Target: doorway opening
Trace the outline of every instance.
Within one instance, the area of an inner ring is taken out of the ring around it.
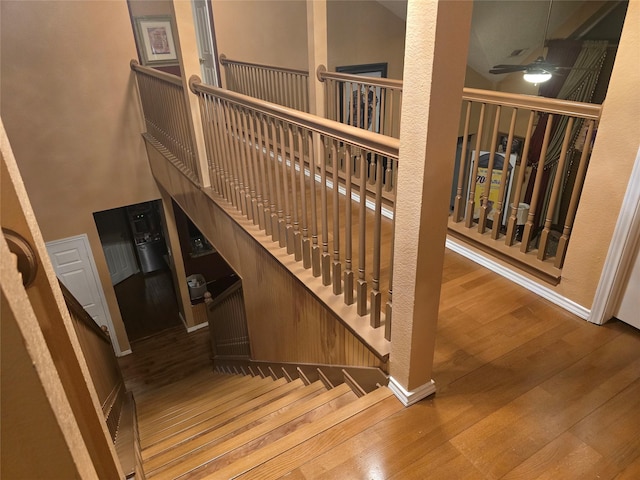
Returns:
[[[167,256],[167,249],[161,212],[161,200],[156,200],[94,213],[94,218],[111,277],[112,282],[127,335],[130,342],[142,339],[182,324],[179,315],[178,303]]]

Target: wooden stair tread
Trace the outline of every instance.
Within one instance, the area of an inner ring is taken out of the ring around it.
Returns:
[[[149,468],[148,477],[151,478],[155,475],[160,475],[164,478],[176,478],[200,467],[243,445],[308,412],[350,391],[350,389],[345,383],[335,388],[324,392],[295,407],[260,424],[251,429],[234,436],[225,441],[210,448],[198,448],[197,452],[182,455],[172,461],[179,461],[166,469],[156,470]],[[150,459],[149,464],[154,460]],[[147,468],[145,463],[145,472]]]
[[[219,392],[224,392],[233,391],[240,384],[261,380],[259,378],[235,376],[234,378],[229,377],[212,381],[207,385],[203,385],[197,388],[185,388],[179,385],[175,386],[172,393],[173,399],[169,399],[166,397],[159,397],[157,403],[150,405],[140,406],[141,411],[144,408],[140,416],[140,420],[151,419],[157,421],[165,417],[171,417],[178,413],[196,405],[191,402],[185,403],[185,394],[187,391],[192,399],[201,395],[201,394],[214,395]]]
[[[213,443],[247,425],[280,410],[288,405],[309,397],[318,394],[325,389],[319,381],[313,384],[291,391],[284,396],[257,409],[240,416],[216,429],[198,435],[179,443],[175,443],[163,451],[158,453],[152,458],[150,454],[145,463],[145,468],[149,472],[173,461],[180,456]],[[287,385],[277,388],[283,390],[287,389]],[[142,452],[144,457],[146,452]]]
[[[212,416],[199,423],[191,424],[179,431],[173,432],[168,430],[166,436],[162,440],[147,447],[143,453],[143,458],[147,459],[182,442],[203,434],[221,426],[233,420],[237,417],[247,413],[267,403],[275,400],[285,395],[291,391],[303,387],[302,381],[294,381],[289,383],[270,382],[269,389],[265,388],[263,393],[249,401],[239,402],[236,406],[222,410],[226,405],[220,407],[220,412],[212,412]]]
[[[200,385],[206,382],[215,381],[226,377],[228,376],[212,371],[208,371],[204,372],[199,372],[170,384],[150,386],[142,393],[135,394],[137,405],[141,407],[145,406],[149,403],[157,403],[158,398],[173,390],[176,386],[180,386],[183,388],[192,388],[193,386]]]
[[[190,473],[196,477],[213,474],[211,473],[218,471],[252,453],[252,452],[269,445],[278,440],[313,422],[325,417],[357,399],[357,395],[353,391],[349,391],[331,401],[319,406],[303,415],[296,418],[235,449],[213,462],[204,466],[196,471]]]
[[[263,387],[269,387],[273,388],[273,381],[266,380],[252,376],[251,380],[237,386],[233,389],[228,389],[228,391],[217,391],[210,393],[204,395],[195,402],[190,402],[189,406],[174,412],[170,417],[165,416],[159,420],[154,420],[151,424],[149,428],[145,429],[145,438],[143,442],[144,446],[150,445],[156,442],[165,436],[167,430],[182,425],[196,423],[198,418],[207,418],[211,416],[211,411],[221,407],[228,406],[229,402],[250,399],[254,398]]]
[[[218,471],[213,474],[202,477],[208,479],[228,479],[240,477],[265,479],[270,478],[278,478],[314,456],[372,425],[403,408],[402,404],[396,399],[388,388],[383,387],[366,395],[325,417],[307,425],[261,449],[254,452]],[[343,424],[348,421],[350,428],[345,429]],[[277,457],[277,461],[269,462]]]

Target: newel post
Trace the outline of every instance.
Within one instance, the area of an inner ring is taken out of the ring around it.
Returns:
[[[432,379],[435,343],[451,186],[465,73],[472,8],[472,1],[429,1],[409,0],[408,9],[404,69],[404,83],[399,158],[393,274],[393,326],[390,362],[390,387],[405,405],[409,405],[435,392],[435,384]]]
[[[327,7],[326,0],[307,0],[307,26],[309,89],[309,112],[321,117],[325,117],[324,84],[315,76],[316,68],[320,65],[327,65]]]

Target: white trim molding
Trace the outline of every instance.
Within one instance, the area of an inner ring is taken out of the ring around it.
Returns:
[[[187,327],[187,332],[190,333],[199,330],[203,328],[208,327],[208,322],[205,322],[201,323],[191,327]]]
[[[132,354],[132,350],[130,349],[128,349],[126,350],[116,354],[117,357],[123,357]]]
[[[565,297],[550,289],[539,284],[525,276],[502,265],[453,240],[448,237],[446,241],[446,247],[455,252],[479,264],[542,297],[583,319],[588,319],[590,310]]]
[[[639,148],[622,204],[597,289],[595,294],[591,311],[588,321],[597,324],[602,324],[610,319],[618,305],[626,274],[636,248],[635,242],[640,234],[640,150]]]
[[[390,375],[388,387],[403,404],[406,407],[410,406],[419,401],[436,392],[435,382],[432,380],[425,384],[411,391],[407,391],[400,383],[391,376]]]

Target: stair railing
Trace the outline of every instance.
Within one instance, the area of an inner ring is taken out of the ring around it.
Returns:
[[[205,292],[205,299],[213,357],[250,358],[250,345],[241,279],[239,280],[213,299],[209,292]]]
[[[193,76],[190,82],[191,90],[199,97],[212,189],[256,225],[317,277],[348,305],[356,305],[358,316],[367,316],[375,329],[383,323],[382,308],[391,315],[389,292],[392,288],[380,277],[383,272],[387,275],[393,252],[388,248],[382,248],[382,230],[390,231],[394,219],[383,217],[383,165],[397,161],[399,140],[204,84]],[[371,163],[375,165],[374,196],[367,195],[367,183],[362,178]],[[350,165],[342,179],[338,172],[337,165]],[[326,166],[333,165],[332,174]]]
[[[259,64],[229,59],[224,54],[219,57],[220,63],[224,69],[225,75],[226,88],[235,92],[305,112],[309,112],[309,76],[308,71]]]
[[[132,60],[130,65],[136,76],[140,98],[146,126],[145,136],[163,151],[170,154],[175,165],[196,184],[200,184],[200,178],[197,158],[195,152],[193,136],[193,129],[190,122],[189,111],[181,78],[177,76],[139,65],[136,60]]]
[[[137,478],[144,478],[141,461],[136,454],[139,449],[135,404],[132,394],[126,391],[125,383],[106,328],[99,327],[94,320],[62,282],[58,282],[60,287],[67,307],[83,354],[101,406],[105,422],[111,436],[111,440],[115,443],[117,455],[126,477],[131,479],[137,471]]]

